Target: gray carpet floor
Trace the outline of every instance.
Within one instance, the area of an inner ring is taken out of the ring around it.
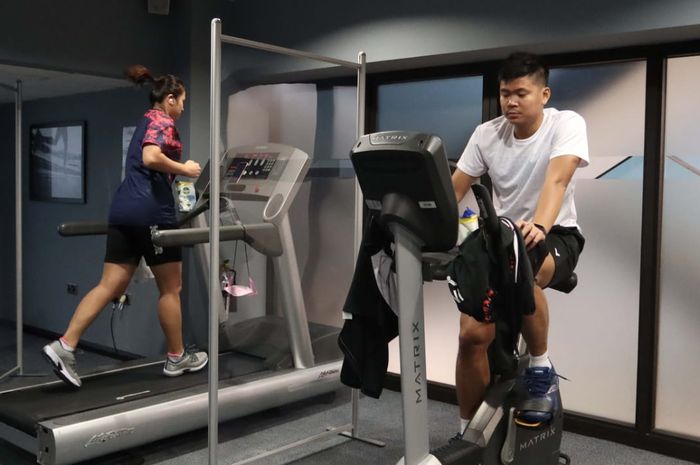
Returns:
[[[350,395],[346,389],[333,395],[312,399],[281,408],[277,408],[221,424],[219,430],[219,463],[228,465],[317,433],[321,433],[328,427],[350,423]],[[332,437],[277,456],[271,457],[256,463],[273,465],[289,463],[300,465],[343,465],[394,464],[402,457],[402,431],[400,394],[386,390],[379,401],[362,397],[360,404],[360,436],[386,442],[386,447],[379,447],[341,437]],[[208,464],[207,431],[203,429],[82,464],[99,465],[199,465]],[[613,443],[565,432],[561,449],[570,456],[574,465],[690,465],[690,463]],[[455,406],[438,402],[429,401],[430,443],[432,447],[439,446],[455,433],[458,424]],[[35,456],[0,440],[0,465],[29,465],[35,463]],[[38,356],[38,350],[47,341],[34,336],[25,336],[25,364],[28,371],[46,371],[45,362]],[[14,365],[14,343],[10,333],[0,330],[0,373]],[[112,366],[120,362],[103,356],[85,352],[79,355],[81,373]],[[37,382],[36,378],[13,378],[0,381],[0,391],[23,384]]]

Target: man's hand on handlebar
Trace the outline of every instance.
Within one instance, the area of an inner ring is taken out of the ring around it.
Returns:
[[[522,220],[518,220],[516,224],[520,229],[527,249],[529,250],[533,248],[537,244],[545,239],[546,235],[544,228],[534,223]]]

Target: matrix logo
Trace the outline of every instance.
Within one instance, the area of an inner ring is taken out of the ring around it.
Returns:
[[[421,365],[419,359],[422,350],[420,338],[420,331],[419,322],[414,322],[412,325],[413,352],[414,362],[414,381],[416,385],[416,399],[415,403],[417,404],[422,402],[422,384]]]
[[[519,450],[522,451],[527,449],[540,443],[550,437],[554,436],[556,433],[556,429],[554,426],[550,426],[550,428],[526,441],[520,443]]]
[[[327,370],[321,371],[317,379],[322,379],[329,376],[337,374],[341,370],[337,369],[330,369],[332,370]]]
[[[404,134],[396,134],[388,133],[390,134],[381,133],[379,134],[375,134],[371,136],[371,143],[376,145],[385,144],[402,144],[408,140],[408,136]]]
[[[124,428],[106,432],[100,433],[92,436],[91,439],[83,446],[86,448],[90,447],[90,446],[102,444],[106,442],[126,435],[131,434],[136,430],[133,426],[129,428]]]

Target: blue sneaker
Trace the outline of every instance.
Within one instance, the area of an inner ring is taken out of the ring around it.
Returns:
[[[551,421],[554,413],[560,408],[559,383],[558,379],[559,377],[554,368],[542,367],[531,367],[526,369],[525,374],[522,381],[526,390],[526,396],[519,404],[516,409],[514,416],[515,423],[521,426],[532,428],[538,427]]]

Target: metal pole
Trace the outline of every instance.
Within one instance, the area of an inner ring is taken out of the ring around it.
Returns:
[[[209,304],[209,421],[208,429],[209,443],[209,465],[218,465],[218,393],[219,375],[218,370],[219,334],[218,301],[221,297],[219,287],[219,254],[220,192],[219,167],[220,105],[221,41],[221,19],[216,18],[211,21],[210,117],[210,237]]]
[[[365,52],[359,52],[358,57],[359,67],[357,73],[357,111],[356,134],[356,139],[359,139],[365,132],[366,83],[366,56]],[[361,190],[356,177],[355,179],[355,227],[354,248],[355,256],[357,256],[361,243],[363,215],[363,199]]]
[[[425,343],[421,250],[423,243],[400,224],[394,223],[389,226],[394,235],[396,268],[398,272],[399,330],[402,404],[403,408],[404,444],[405,455],[398,465],[439,465],[439,461],[429,453]]]
[[[288,334],[291,352],[295,368],[300,369],[313,367],[315,363],[309,332],[309,327],[304,302],[298,264],[292,237],[291,227],[288,214],[285,214],[278,226],[282,243],[283,255],[272,258],[275,265],[275,272],[282,276],[286,276],[286,279],[281,279],[279,283],[282,297],[287,309],[287,316]]]
[[[359,64],[348,61],[337,59],[316,54],[278,46],[230,36],[222,35],[221,38],[221,42],[280,54],[284,55],[313,60],[334,64],[355,69],[359,68]]]
[[[19,369],[19,374],[23,376],[23,283],[22,279],[23,269],[22,214],[22,111],[22,80],[16,80],[15,109],[15,155],[16,159],[15,174],[16,218],[16,228],[15,232],[16,242],[16,316],[17,366]]]
[[[359,67],[357,71],[357,105],[356,140],[360,138],[364,134],[365,128],[365,98],[366,92],[365,88],[366,78],[366,53],[362,51],[358,53],[358,61]],[[357,257],[361,245],[363,225],[363,199],[361,189],[356,177],[355,180],[355,206],[354,257]],[[351,401],[352,411],[352,436],[359,436],[359,389],[352,389]]]

